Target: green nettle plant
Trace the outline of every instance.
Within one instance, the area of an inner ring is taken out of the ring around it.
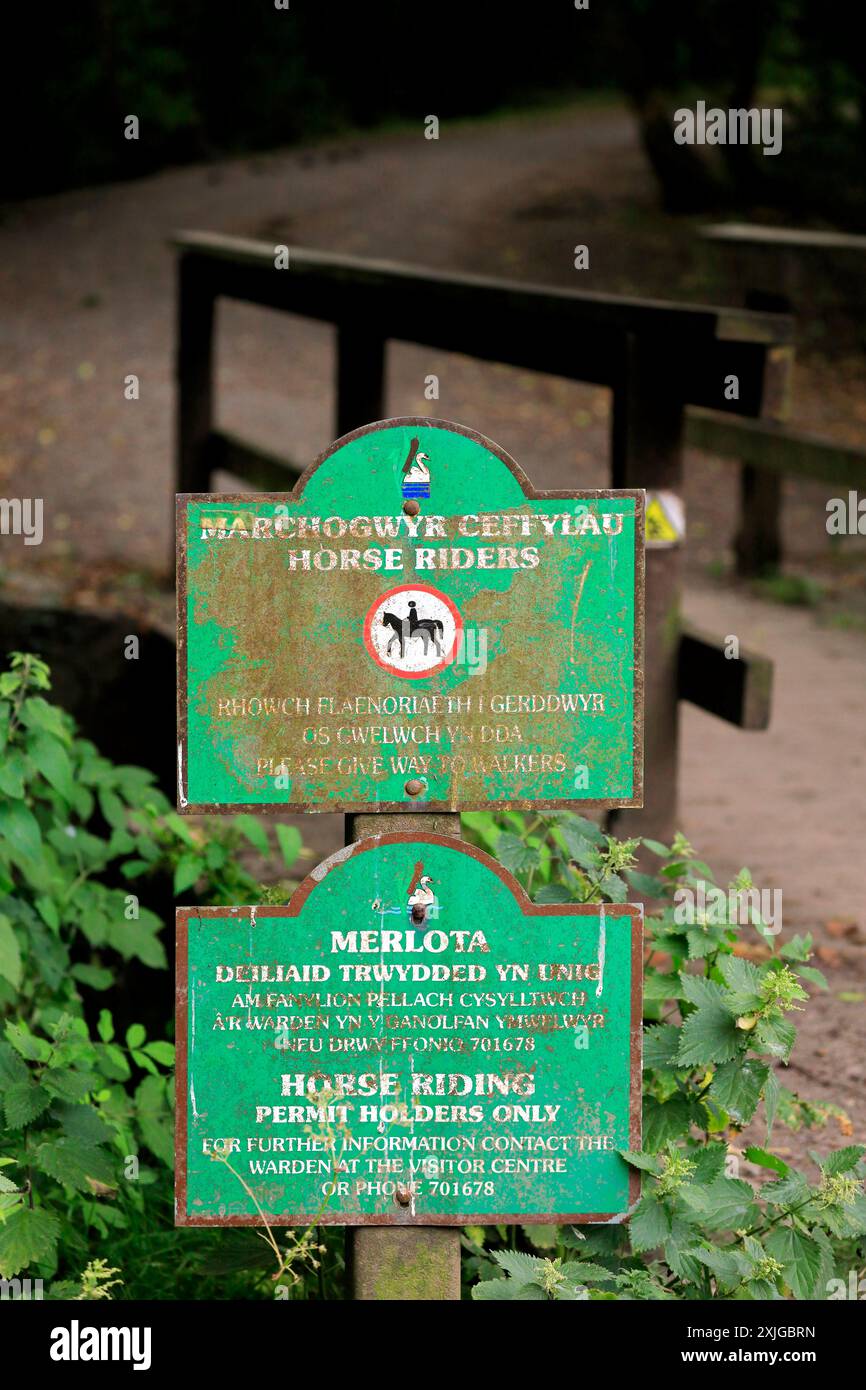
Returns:
[[[73,720],[45,698],[50,674],[38,657],[16,654],[0,683],[0,1278],[41,1278],[48,1298],[340,1298],[343,1242],[338,1229],[291,1232],[174,1229],[172,1202],[172,997],[162,936],[174,895],[205,904],[286,901],[293,880],[262,888],[240,862],[244,854],[272,855],[269,831],[251,816],[192,823],[179,818],[145,769],[114,765],[77,734]],[[637,840],[618,842],[571,813],[528,818],[510,814],[465,816],[465,833],[496,856],[538,902],[621,901],[637,893],[662,903],[649,917],[645,993],[644,1149],[622,1156],[643,1173],[643,1195],[628,1224],[595,1228],[469,1228],[464,1235],[464,1275],[477,1299],[819,1298],[829,1281],[863,1264],[866,1216],[860,1147],[845,1147],[820,1163],[817,1182],[790,1168],[769,1147],[774,1123],[811,1127],[838,1110],[807,1105],[779,1084],[771,1065],[788,1057],[796,1035],[790,1016],[824,980],[809,965],[810,939],[797,937],[782,946],[753,914],[765,961],[738,954],[740,930],[734,921],[686,919],[674,896],[713,877],[680,836],[671,848],[643,841],[660,865],[652,876],[634,870]],[[733,1175],[730,1146],[763,1102],[767,1139],[744,1155],[772,1175],[759,1189]],[[297,830],[280,826],[274,830],[287,872],[303,851]],[[138,894],[161,905],[161,914],[142,905]],[[745,873],[731,887],[749,888]]]
[[[139,893],[161,893],[170,908],[172,893],[213,903],[259,901],[263,891],[238,861],[244,845],[269,855],[268,832],[251,816],[202,826],[183,822],[143,768],[113,765],[76,733],[73,720],[44,698],[50,686],[48,668],[35,656],[15,654],[0,680],[0,1191],[0,1278],[42,1278],[47,1296],[73,1298],[194,1296],[233,1289],[231,1247],[172,1230],[172,987],[167,977],[162,918],[139,902]],[[133,968],[140,972],[130,993],[146,999],[159,1021],[156,1037],[132,1020],[119,1037],[111,1010],[99,1002],[113,997],[125,1008],[124,977]],[[277,828],[287,869],[302,849],[296,829]],[[259,1262],[250,1260],[235,1296],[249,1296],[250,1272]]]
[[[791,1167],[770,1149],[774,1125],[815,1126],[839,1109],[810,1106],[780,1084],[772,1063],[787,1062],[797,1035],[791,1017],[816,989],[827,988],[821,973],[809,966],[812,938],[797,936],[781,945],[745,894],[752,882],[744,870],[710,912],[686,908],[712,896],[697,889],[714,883],[712,872],[679,834],[670,848],[648,839],[641,842],[658,861],[658,872],[646,875],[633,867],[640,840],[616,841],[582,818],[567,813],[525,818],[482,814],[464,817],[467,832],[515,874],[536,902],[621,902],[636,894],[662,902],[646,919],[643,1150],[621,1154],[642,1176],[642,1197],[628,1222],[614,1227],[523,1228],[523,1249],[514,1249],[519,1233],[498,1228],[466,1232],[467,1274],[482,1279],[471,1290],[477,1299],[805,1299],[826,1297],[828,1283],[866,1260],[863,1145],[846,1146],[816,1162],[817,1180]],[[739,1156],[731,1151],[741,1129],[752,1121],[763,1103],[765,1145],[745,1147],[743,1157],[769,1174],[758,1187],[735,1175]],[[742,916],[749,916],[755,952],[742,939]]]

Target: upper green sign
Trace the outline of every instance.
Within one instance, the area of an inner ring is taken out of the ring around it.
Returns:
[[[318,867],[286,906],[185,908],[178,911],[177,1119],[176,1219],[179,1224],[435,1224],[606,1221],[622,1217],[637,1198],[639,1183],[617,1150],[640,1148],[641,909],[633,905],[533,905],[514,879],[490,857],[454,838],[391,833],[352,845]]]
[[[185,495],[178,498],[179,596],[179,802],[181,809],[466,810],[490,806],[634,806],[642,804],[643,493],[637,491],[535,492],[515,462],[482,436],[446,421],[390,420],[347,435],[308,470],[290,495]]]

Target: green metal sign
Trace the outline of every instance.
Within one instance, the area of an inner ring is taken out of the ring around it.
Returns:
[[[617,1150],[640,1147],[641,909],[633,905],[535,905],[494,859],[454,838],[390,833],[353,844],[318,867],[285,907],[182,908],[178,913],[177,1223],[182,1225],[305,1224],[457,1224],[493,1222],[599,1222],[620,1219],[637,1198],[635,1179]]]
[[[345,436],[306,472],[291,495],[185,495],[178,498],[179,602],[179,804],[182,810],[466,810],[498,805],[628,807],[642,804],[643,495],[640,491],[536,492],[514,462],[487,439],[446,421],[390,420]]]

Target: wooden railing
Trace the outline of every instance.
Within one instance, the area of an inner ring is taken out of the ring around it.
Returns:
[[[274,246],[207,233],[183,233],[175,239],[179,260],[177,491],[207,491],[216,468],[229,470],[257,489],[288,490],[300,472],[298,467],[215,428],[213,399],[214,305],[221,295],[329,322],[337,327],[334,436],[384,417],[385,349],[391,338],[606,386],[613,391],[610,485],[682,492],[686,407],[704,407],[731,417],[777,420],[784,416],[791,365],[791,321],[780,315],[601,295],[464,275],[446,275],[410,266],[290,248],[288,269],[276,269]],[[686,697],[744,728],[765,728],[769,715],[771,664],[757,655],[727,662],[716,639],[681,630],[682,545],[647,551],[645,712],[645,810],[621,813],[617,824],[663,838],[673,830],[676,812],[678,700]],[[725,380],[738,379],[738,399],[725,400]],[[466,421],[484,432],[484,420]]]

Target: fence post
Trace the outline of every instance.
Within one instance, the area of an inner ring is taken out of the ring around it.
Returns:
[[[460,1301],[460,1227],[406,1226],[369,1226],[349,1227],[346,1232],[347,1250],[348,1296],[356,1301]],[[360,814],[346,817],[346,843],[393,832],[428,833],[460,837],[460,817],[456,814]]]
[[[351,321],[337,324],[336,391],[336,439],[355,429],[384,418],[385,340],[371,333],[366,326],[357,327]]]
[[[683,546],[680,542],[668,548],[646,548],[645,640],[645,674],[644,809],[616,811],[611,820],[619,835],[641,834],[668,841],[677,825],[678,672]],[[684,404],[677,392],[677,359],[673,343],[642,340],[630,333],[626,335],[619,372],[615,381],[612,426],[612,486],[667,490],[682,496]]]
[[[178,265],[178,297],[176,383],[177,457],[178,461],[177,492],[207,492],[210,484],[207,445],[212,428],[213,408],[213,351],[214,295],[212,288],[203,283],[201,269],[191,257],[181,254]]]
[[[781,514],[783,499],[783,479],[781,473],[757,468],[746,459],[741,462],[739,484],[739,526],[734,542],[736,574],[742,578],[751,578],[778,567],[782,559]],[[745,305],[750,309],[791,314],[792,305],[788,295],[753,289],[746,292]],[[770,399],[762,413],[762,417],[782,421],[788,414],[787,392],[783,391],[779,399]]]

